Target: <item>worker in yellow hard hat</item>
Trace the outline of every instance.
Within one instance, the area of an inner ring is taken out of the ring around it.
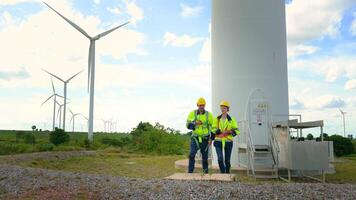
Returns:
[[[228,114],[230,107],[230,103],[226,101],[222,101],[220,104],[221,114],[214,119],[212,129],[211,139],[214,140],[214,145],[217,154],[219,167],[221,173],[230,173],[231,166],[230,161],[233,145],[233,137],[240,133],[239,128],[238,130],[238,125],[234,117],[233,117]],[[225,160],[224,158],[223,154],[225,156]]]
[[[192,135],[191,136],[190,150],[189,159],[188,173],[193,173],[195,164],[195,156],[198,150],[200,150],[202,157],[202,164],[204,173],[208,173],[208,156],[210,141],[210,135],[213,122],[213,115],[209,112],[205,110],[206,102],[204,98],[199,98],[197,102],[197,109],[190,112],[187,118],[187,122],[186,124],[187,128],[191,130]]]

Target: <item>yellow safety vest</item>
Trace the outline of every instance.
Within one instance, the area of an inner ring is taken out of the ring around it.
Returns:
[[[219,130],[220,128],[221,132],[229,131],[229,130],[233,131],[237,134],[240,134],[240,132],[238,128],[238,125],[235,119],[236,118],[231,117],[228,115],[227,114],[227,118],[224,120],[221,119],[221,115],[217,117],[214,120],[212,128],[212,133],[215,134],[218,128]],[[219,134],[214,136],[216,141],[221,141],[224,149],[225,146],[225,143],[228,142],[232,142],[233,138],[233,135],[231,134],[227,135]]]
[[[198,110],[193,110],[195,111],[190,112],[187,119],[187,123],[186,126],[188,127],[189,124],[197,121],[199,120],[203,123],[200,125],[195,125],[195,130],[192,131],[192,136],[194,137],[198,137],[200,144],[202,140],[202,137],[206,137],[210,135],[211,129],[213,122],[213,117],[211,113],[207,111],[204,111],[206,112],[202,114],[198,113]]]

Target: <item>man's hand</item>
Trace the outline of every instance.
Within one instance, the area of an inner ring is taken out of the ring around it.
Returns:
[[[197,125],[202,125],[202,122],[199,120],[198,120],[194,123]]]
[[[212,143],[212,140],[209,140],[208,143],[209,147]]]

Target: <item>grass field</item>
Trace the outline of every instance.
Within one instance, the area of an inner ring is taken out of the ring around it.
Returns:
[[[42,168],[47,169],[68,171],[69,172],[79,172],[93,174],[99,174],[117,176],[121,176],[133,178],[162,178],[170,175],[177,171],[174,166],[174,162],[177,160],[186,158],[183,156],[176,155],[170,156],[159,156],[139,154],[133,154],[113,152],[109,152],[106,150],[98,153],[97,155],[93,156],[75,157],[63,160],[43,159],[35,159],[18,163],[18,165],[25,167]]]
[[[174,168],[174,161],[186,158],[186,155],[178,155],[162,156],[143,154],[125,149],[111,147],[100,142],[102,138],[114,138],[118,139],[122,137],[131,137],[127,133],[112,134],[98,133],[94,135],[94,142],[90,150],[97,150],[97,155],[93,156],[74,157],[67,159],[33,159],[29,161],[18,163],[19,166],[29,167],[50,169],[96,174],[103,174],[117,176],[122,176],[134,178],[162,178],[177,172],[183,172],[187,170],[178,170]],[[34,132],[36,139],[36,144],[34,145],[16,141],[16,131],[0,131],[0,155],[38,152],[38,145],[49,143],[49,137],[48,132]],[[336,169],[336,174],[326,174],[326,181],[329,183],[349,183],[356,184],[356,154],[337,158],[337,162],[333,163]],[[86,150],[83,144],[85,139],[87,138],[87,134],[83,133],[70,133],[71,138],[70,142],[62,145],[56,146],[52,151],[69,151]],[[280,180],[257,181],[243,174],[237,174],[237,180],[242,182],[255,184],[264,183],[280,183]],[[302,179],[292,179],[296,182],[313,182],[313,181]],[[27,132],[32,133],[32,131]]]
[[[334,174],[327,174],[325,179],[329,182],[336,183],[349,183],[356,184],[356,154],[352,154],[352,155],[345,156],[340,158],[337,158],[337,162],[334,163],[336,169],[336,173]]]
[[[34,152],[43,151],[41,146],[50,144],[49,139],[49,132],[45,131],[40,132],[34,131],[36,132],[30,131],[23,131],[23,134],[33,134],[35,137],[35,144],[28,144],[24,143],[22,139],[16,140],[16,132],[19,131],[0,130],[0,155],[4,155],[24,153],[29,153]],[[87,149],[84,142],[87,137],[87,133],[69,133],[70,137],[70,142],[53,147],[53,151],[65,151],[82,150]],[[125,137],[132,137],[128,134],[122,133],[114,133],[116,134],[108,133],[94,133],[94,137],[93,141],[94,141],[90,148],[94,150],[101,149],[105,149],[111,145],[106,145],[101,143],[102,138],[119,139]]]
[[[67,159],[35,159],[19,162],[15,164],[25,167],[42,168],[47,169],[60,170],[72,172],[77,172],[93,174],[100,174],[116,176],[121,176],[133,178],[161,178],[166,177],[176,172],[185,172],[187,169],[175,169],[174,164],[176,160],[184,159],[187,157],[181,155],[161,156],[138,154],[120,152],[113,148],[99,151],[95,156],[91,156],[75,157]],[[356,155],[338,158],[338,162],[334,163],[336,168],[336,174],[326,174],[326,183],[345,183],[356,184]],[[285,183],[285,182],[277,179],[269,180],[256,180],[244,173],[236,175],[236,180],[240,182],[254,184],[267,184]],[[315,182],[314,180],[303,178],[293,178],[292,182]],[[196,172],[200,171],[198,168]]]

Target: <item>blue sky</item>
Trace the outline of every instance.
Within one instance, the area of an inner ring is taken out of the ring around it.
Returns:
[[[210,46],[211,0],[173,0],[169,1],[161,0],[47,0],[52,6],[93,35],[129,20],[133,23],[98,41],[95,110],[95,130],[103,130],[102,119],[117,121],[119,131],[128,131],[140,121],[159,122],[168,126],[185,131],[184,124],[187,113],[193,109],[197,97],[204,96],[208,101],[208,108],[211,108],[210,73]],[[356,134],[356,53],[356,3],[351,0],[317,0],[312,2],[305,0],[294,0],[286,4],[290,112],[303,114],[305,120],[325,119],[325,131],[329,133],[341,133],[342,126],[339,107],[346,111],[347,134]],[[63,77],[67,77],[86,67],[88,47],[89,43],[86,39],[41,3],[35,0],[1,0],[0,5],[0,44],[0,50],[4,59],[0,59],[0,108],[7,114],[0,117],[0,129],[27,129],[33,124],[49,129],[51,122],[52,104],[39,105],[51,94],[50,79],[40,68],[44,68]],[[87,116],[88,98],[86,91],[86,70],[69,85],[70,108]],[[76,130],[84,130],[86,125],[84,118],[79,118]],[[61,94],[62,88],[60,82],[55,81],[57,91]]]

